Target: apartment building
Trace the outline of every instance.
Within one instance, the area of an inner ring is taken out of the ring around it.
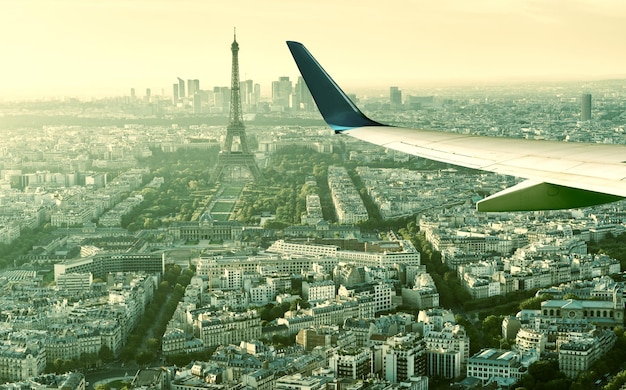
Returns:
[[[9,345],[4,345],[0,346],[0,378],[12,381],[20,381],[29,379],[44,372],[46,365],[46,361],[47,357],[45,348],[37,344],[31,344],[27,346]]]
[[[233,343],[237,344],[242,340],[253,340],[261,337],[261,321],[255,310],[250,310],[244,313],[226,312],[211,312],[201,309],[190,312],[193,318],[194,334],[207,346],[227,345]]]
[[[417,333],[411,333],[407,334],[399,334],[394,336],[388,337],[384,344],[382,345],[383,361],[385,379],[393,383],[397,383],[406,381],[413,377],[426,375],[426,350],[424,340]]]
[[[328,363],[330,369],[332,369],[336,378],[341,378],[364,379],[371,374],[372,370],[371,352],[368,348],[350,347],[337,349],[330,358]]]

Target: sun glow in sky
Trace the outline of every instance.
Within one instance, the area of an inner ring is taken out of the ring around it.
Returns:
[[[398,85],[402,89],[426,83],[490,82],[575,79],[588,80],[626,76],[626,2],[622,0],[385,0],[228,0],[3,0],[0,15],[2,65],[0,69],[0,99],[65,95],[82,96],[128,95],[132,86],[140,96],[149,87],[153,94],[169,93],[176,78],[199,79],[201,89],[230,85],[231,60],[230,47],[235,26],[240,47],[239,63],[241,79],[251,79],[261,84],[263,96],[269,94],[271,81],[286,75],[295,80],[299,74],[285,43],[286,39],[303,42],[337,82],[345,88]]]

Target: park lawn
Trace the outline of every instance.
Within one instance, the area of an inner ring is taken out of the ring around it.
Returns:
[[[233,210],[235,203],[236,202],[217,201],[211,210],[212,213],[217,212],[229,212]]]

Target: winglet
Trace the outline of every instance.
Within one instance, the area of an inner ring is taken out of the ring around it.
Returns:
[[[625,198],[620,196],[542,182],[536,182],[527,180],[490,196],[482,200],[477,203],[477,211],[485,212],[502,211],[529,211],[566,209],[586,207],[618,201]]]
[[[339,132],[353,128],[365,126],[385,126],[366,117],[356,106],[333,80],[305,47],[301,43],[287,40],[287,44],[308,88],[312,95],[320,112],[327,123],[335,132]]]

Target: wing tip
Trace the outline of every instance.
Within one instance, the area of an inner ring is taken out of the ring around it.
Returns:
[[[366,117],[336,83],[317,61],[302,43],[296,41],[288,40],[286,42],[302,76],[322,116],[328,125],[337,133],[364,126],[385,126]]]

